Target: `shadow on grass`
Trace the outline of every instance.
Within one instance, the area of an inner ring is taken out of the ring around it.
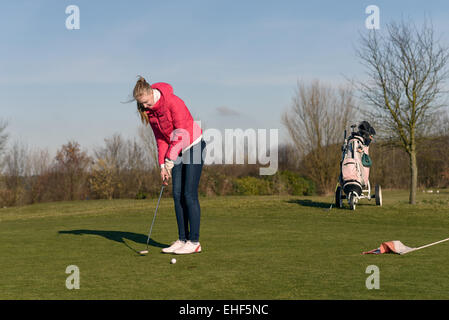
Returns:
[[[125,239],[129,240],[146,245],[147,239],[147,235],[139,234],[131,232],[116,231],[100,230],[90,230],[81,229],[77,230],[60,231],[57,233],[62,234],[87,235],[94,235],[103,237],[109,240],[115,241],[121,243],[122,243],[130,249],[137,253],[140,252],[139,251],[129,246],[125,241]],[[150,238],[149,245],[155,247],[164,248],[170,245],[160,243]]]
[[[302,206],[320,208],[326,211],[328,211],[335,208],[335,203],[322,202],[318,202],[307,199],[300,199],[298,200],[289,200],[286,202],[297,204]],[[365,202],[363,201],[357,203],[357,207],[370,205],[368,201]],[[349,205],[348,205],[346,200],[344,200],[343,203],[343,210],[349,210]],[[339,210],[341,209],[336,209]]]
[[[297,204],[303,206],[319,208],[328,209],[331,205],[330,203],[322,202],[318,202],[307,199],[302,199],[298,200],[289,200],[286,202]]]

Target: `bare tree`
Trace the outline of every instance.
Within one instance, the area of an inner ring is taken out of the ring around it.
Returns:
[[[89,179],[90,188],[95,194],[101,198],[105,198],[112,201],[115,187],[116,184],[114,180],[115,176],[114,174],[115,168],[109,163],[103,159],[99,158],[96,161],[92,169],[91,175]]]
[[[105,145],[94,150],[96,161],[95,174],[100,178],[96,181],[91,179],[91,187],[96,182],[96,193],[100,194],[98,186],[108,186],[106,192],[109,198],[125,196],[134,197],[140,190],[145,189],[144,182],[147,176],[147,171],[157,166],[157,153],[156,142],[152,130],[141,126],[139,132],[139,136],[142,143],[138,143],[136,139],[123,139],[121,135],[117,133],[111,137],[104,139]],[[110,197],[110,186],[111,184],[113,191]]]
[[[278,148],[278,154],[279,168],[280,170],[284,170],[297,171],[300,165],[299,160],[297,156],[297,150],[295,146],[290,143],[283,143],[285,144],[280,144]]]
[[[95,158],[100,159],[104,159],[108,162],[113,164],[118,174],[126,165],[127,157],[126,143],[122,137],[120,133],[115,133],[110,137],[104,139],[105,145],[104,147],[98,148],[94,151]]]
[[[6,187],[10,192],[9,205],[15,205],[21,203],[25,192],[25,179],[27,174],[29,170],[28,151],[28,147],[24,144],[16,140],[11,147],[6,150],[4,158],[4,179]]]
[[[329,147],[341,143],[344,130],[352,120],[356,117],[353,98],[352,89],[348,87],[341,87],[337,89],[321,84],[317,79],[309,85],[299,83],[290,109],[282,115],[282,123],[286,127],[293,142],[299,153],[299,157],[302,161],[302,169],[309,177],[316,182],[319,190],[324,193],[331,192],[338,177],[338,168],[340,155],[339,148],[330,151]]]
[[[150,127],[145,127],[147,126],[140,125],[138,129],[138,135],[145,148],[145,152],[149,161],[152,161],[149,165],[150,167],[155,168],[159,166],[158,163],[158,154],[156,140],[154,136],[154,134]]]
[[[384,33],[373,30],[365,35],[361,34],[360,46],[357,50],[357,55],[361,62],[366,67],[368,79],[359,82],[359,88],[363,99],[367,104],[364,110],[370,119],[375,119],[378,132],[397,140],[409,156],[410,180],[410,193],[409,200],[410,204],[415,204],[418,178],[417,149],[417,139],[424,135],[442,106],[443,85],[448,75],[447,63],[449,57],[447,49],[441,46],[435,37],[433,27],[425,22],[419,30],[412,22],[388,23]]]
[[[52,166],[52,160],[49,152],[47,148],[42,150],[38,149],[35,149],[29,152],[29,175],[34,176],[38,176],[43,175],[49,172]]]
[[[143,171],[148,167],[146,163],[145,155],[145,151],[143,147],[134,139],[133,141],[129,140],[128,140],[126,145],[127,147],[127,152],[126,167],[128,170],[132,170]]]
[[[5,150],[7,141],[8,139],[8,135],[5,131],[7,126],[7,122],[3,121],[0,121],[0,168],[1,170],[1,165],[2,163],[1,158]]]
[[[121,178],[126,189],[124,190],[128,197],[132,197],[136,196],[139,191],[142,191],[147,169],[151,167],[149,161],[146,157],[145,148],[138,144],[135,138],[133,141],[127,140],[126,146],[127,152],[126,171],[126,175],[123,175]]]
[[[56,160],[56,168],[64,175],[65,181],[64,186],[68,195],[68,200],[75,200],[77,194],[85,192],[82,190],[87,171],[86,171],[91,162],[90,158],[85,151],[81,151],[80,146],[76,141],[69,141],[68,143],[62,146],[60,150],[57,151]]]
[[[49,181],[52,175],[52,171],[55,165],[54,161],[53,161],[48,149],[35,149],[30,152],[28,157],[29,163],[28,182],[30,186],[28,191],[29,195],[28,194],[29,203],[35,203],[43,201],[45,198],[46,194],[52,195],[48,200],[54,200],[52,191],[50,191],[52,187],[50,181]]]

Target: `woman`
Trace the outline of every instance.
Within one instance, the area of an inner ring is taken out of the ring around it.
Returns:
[[[161,170],[162,183],[168,186],[168,180],[172,177],[173,196],[178,229],[178,239],[170,247],[162,249],[162,253],[187,254],[201,252],[201,246],[199,242],[200,218],[200,206],[198,198],[198,188],[203,165],[203,159],[202,155],[206,144],[202,137],[202,130],[194,121],[184,102],[173,93],[173,88],[168,83],[155,83],[151,85],[142,77],[139,78],[133,91],[133,96],[137,103],[137,107],[141,117],[142,122],[146,125],[150,124],[156,138],[158,153],[158,160]]]

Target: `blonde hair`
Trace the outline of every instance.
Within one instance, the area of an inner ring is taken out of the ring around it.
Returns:
[[[133,97],[137,104],[137,109],[140,115],[142,123],[146,125],[150,124],[149,123],[149,119],[147,114],[144,109],[143,105],[137,101],[138,97],[139,97],[145,94],[151,94],[152,92],[152,88],[150,84],[145,80],[145,78],[139,75],[135,86],[133,92]]]

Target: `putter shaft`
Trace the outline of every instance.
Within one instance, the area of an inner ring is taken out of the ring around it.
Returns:
[[[146,250],[148,253],[149,242],[151,235],[153,227],[157,213],[159,205],[163,191],[165,186],[163,184],[162,186],[159,197],[156,208],[152,222],[148,236],[146,246]]]

